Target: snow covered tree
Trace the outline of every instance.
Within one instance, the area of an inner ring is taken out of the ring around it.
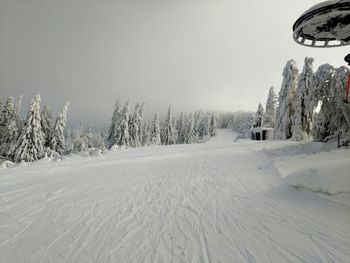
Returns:
[[[196,136],[195,127],[194,129],[195,123],[194,117],[191,113],[185,120],[185,129],[184,142],[187,144],[191,144],[196,142]]]
[[[203,116],[203,112],[200,110],[198,111],[196,111],[193,116],[194,120],[194,125],[195,137],[198,137],[199,136],[199,132],[200,126]]]
[[[85,152],[87,151],[89,147],[88,142],[88,138],[84,129],[83,124],[82,126],[81,122],[79,128],[74,130],[72,134],[72,141],[74,146],[73,148],[73,152],[77,153],[78,152]]]
[[[65,150],[66,150],[65,154],[69,154],[73,152],[74,148],[74,144],[72,135],[70,130],[67,130],[65,137]]]
[[[152,128],[148,122],[143,122],[142,125],[142,129],[141,127],[142,131],[141,133],[142,135],[142,145],[145,146],[150,145],[151,130]]]
[[[23,128],[16,147],[13,152],[13,158],[15,162],[25,161],[29,162],[40,159],[44,156],[44,148],[45,140],[41,125],[40,106],[41,99],[38,93],[32,101],[29,108],[25,125]]]
[[[257,113],[256,111],[255,118],[254,127],[262,127],[263,118],[264,114],[264,110],[263,106],[259,102]]]
[[[22,105],[23,95],[21,95],[17,101],[15,107],[15,117],[17,124],[18,133],[20,133],[22,128],[23,124],[20,114],[21,109]]]
[[[1,113],[0,122],[0,130],[1,128],[0,135],[1,133],[0,140],[0,155],[8,157],[17,140],[19,130],[17,124],[16,111],[15,104],[15,100],[13,97],[9,97],[6,102]]]
[[[217,135],[217,127],[215,115],[216,114],[212,113],[210,118],[209,131],[209,135],[212,137]]]
[[[42,129],[44,133],[45,137],[45,147],[49,147],[50,146],[52,131],[52,113],[50,108],[46,105],[43,108],[42,112],[41,110],[41,123]]]
[[[140,107],[139,103],[137,103],[133,114],[129,119],[129,138],[130,146],[133,147],[139,147],[140,145],[140,137],[141,131],[140,133],[141,127],[138,125],[142,125],[142,123],[140,115],[139,116],[140,111]]]
[[[67,114],[69,103],[70,102],[67,102],[62,109],[57,118],[54,125],[52,133],[52,137],[50,145],[50,148],[55,151],[62,155],[65,151],[65,140],[64,131],[66,124]]]
[[[310,102],[310,91],[312,86],[313,76],[313,63],[314,59],[306,57],[304,61],[304,65],[303,70],[299,77],[298,87],[296,93],[296,102],[293,122],[292,131],[292,139],[298,141],[309,139],[311,127],[310,126],[312,119],[312,111],[310,111],[309,100]]]
[[[128,146],[130,145],[129,128],[129,102],[127,102],[123,108],[121,112],[121,115],[119,124],[117,129],[117,133],[116,144],[120,146]]]
[[[160,129],[160,125],[158,113],[156,113],[153,123],[150,138],[150,144],[153,145],[160,145],[161,143]]]
[[[108,133],[108,139],[107,137],[108,142],[108,146],[111,147],[115,144],[117,144],[118,133],[118,129],[120,124],[121,116],[121,107],[119,97],[118,98],[115,104],[114,109],[113,115],[111,120],[111,124]]]
[[[144,111],[144,107],[145,103],[141,103],[143,104],[140,104],[139,109],[137,122],[138,124],[138,137],[140,142],[140,146],[143,145],[144,145],[143,139],[145,135],[144,132],[147,132],[147,125],[144,122],[143,117]],[[145,125],[146,127],[144,127]],[[146,136],[147,138],[147,135]]]
[[[163,144],[168,145],[176,144],[175,143],[175,132],[174,132],[172,116],[171,109],[171,105],[168,110],[167,116],[163,125],[162,134],[161,136]]]
[[[277,96],[276,95],[272,86],[269,90],[264,116],[263,121],[263,126],[266,127],[273,128],[275,127],[276,111]]]
[[[209,131],[210,121],[208,114],[203,114],[199,125],[198,133],[199,139],[203,141],[206,140],[209,135]]]
[[[293,119],[295,108],[295,94],[297,86],[298,74],[298,69],[294,60],[289,60],[286,65],[283,72],[283,80],[279,94],[279,103],[276,114],[275,139],[285,140],[291,138],[292,134],[292,127]]]
[[[184,127],[185,129],[184,124],[184,118],[183,113],[181,113],[178,120],[176,122],[177,139],[177,143],[180,144],[184,143],[184,132],[185,134]]]

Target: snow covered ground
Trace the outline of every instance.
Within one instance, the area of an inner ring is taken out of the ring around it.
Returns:
[[[295,178],[305,175],[305,171],[313,171],[323,179],[329,171],[348,182],[342,170],[349,172],[350,150],[344,150],[319,153],[315,150],[293,142],[258,142],[243,140],[234,143],[235,134],[228,130],[220,130],[217,138],[205,144],[149,147],[113,152],[97,157],[76,157],[56,162],[41,161],[23,166],[0,170],[0,262],[95,262],[298,262],[350,262],[350,203],[334,200],[323,194],[290,186]],[[341,193],[345,199],[350,197],[343,188]],[[332,185],[332,181],[327,179],[323,184]]]

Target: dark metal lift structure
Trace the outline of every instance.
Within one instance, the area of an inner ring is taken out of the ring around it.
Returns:
[[[318,48],[326,48],[347,46],[350,45],[350,0],[332,0],[330,1],[325,1],[314,6],[309,9],[297,19],[293,26],[293,37],[296,42],[297,43],[304,46]],[[350,75],[349,75],[344,102],[349,104]],[[350,66],[350,53],[344,59]]]

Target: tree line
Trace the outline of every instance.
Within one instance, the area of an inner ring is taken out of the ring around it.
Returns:
[[[93,131],[91,127],[85,129],[82,125],[72,131],[66,129],[67,115],[69,103],[66,103],[53,121],[51,108],[47,105],[41,108],[41,98],[39,93],[32,100],[28,109],[26,118],[22,119],[20,114],[22,103],[22,95],[17,101],[12,97],[8,97],[3,106],[0,98],[0,157],[13,162],[30,162],[44,158],[44,156],[58,158],[63,155],[68,155],[72,153],[99,154],[109,149],[124,148],[158,145],[187,144],[204,142],[211,137],[215,136],[217,128],[215,113],[200,111],[188,114],[182,113],[174,117],[170,106],[164,121],[160,120],[157,112],[150,123],[143,118],[144,104],[137,103],[131,112],[129,102],[122,107],[118,98],[115,104],[110,126],[108,131]]]
[[[334,137],[339,136],[343,144],[347,144],[350,140],[350,106],[344,102],[347,83],[349,74],[349,70],[345,67],[336,68],[328,64],[321,65],[314,73],[313,68],[314,58],[306,57],[304,61],[304,65],[300,75],[296,62],[293,60],[288,61],[283,71],[283,79],[278,97],[275,93],[272,86],[269,91],[265,110],[260,102],[258,108],[251,121],[251,127],[267,127],[274,128],[274,135],[275,139],[284,140],[291,139],[297,141],[307,140],[326,141]]]

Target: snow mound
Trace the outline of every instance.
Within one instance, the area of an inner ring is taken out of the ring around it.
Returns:
[[[326,143],[322,142],[315,142],[297,143],[290,145],[286,145],[282,147],[273,149],[270,150],[271,153],[276,156],[292,156],[304,154],[317,154],[321,152],[328,152],[337,149],[337,143],[334,141],[330,141]]]
[[[15,165],[16,164],[10,161],[6,160],[7,161],[2,162],[0,168],[9,168]]]
[[[334,160],[328,161],[300,169],[292,173],[286,177],[286,181],[291,185],[297,187],[308,189],[312,191],[319,192],[331,195],[335,195],[341,193],[350,193],[350,164],[349,160],[344,159],[342,160]]]
[[[87,150],[89,156],[98,156],[102,155],[102,151],[100,149],[96,148],[89,148],[88,151]]]

